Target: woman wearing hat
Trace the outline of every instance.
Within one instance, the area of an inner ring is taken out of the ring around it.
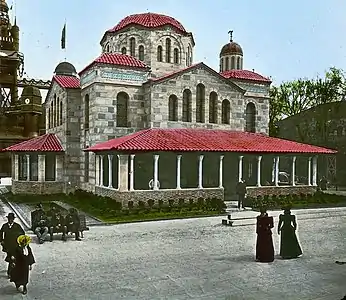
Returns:
[[[23,286],[22,294],[27,294],[27,287],[29,276],[29,270],[31,270],[33,265],[35,261],[32,251],[29,245],[31,241],[30,237],[26,235],[22,235],[17,238],[18,246],[14,255],[10,258],[13,264],[13,268],[11,271],[11,277],[10,281],[15,283],[17,290],[19,291],[20,286]]]
[[[21,235],[25,234],[24,230],[23,229],[18,223],[14,222],[15,217],[14,213],[9,213],[7,216],[8,222],[2,225],[1,229],[0,230],[0,242],[3,248],[3,252],[7,253],[5,260],[7,263],[8,261],[8,266],[7,275],[10,276],[11,266],[11,261],[10,259],[13,255],[15,251],[18,246],[17,242],[17,238]]]
[[[260,214],[257,218],[256,231],[257,235],[256,250],[256,261],[261,262],[274,262],[274,249],[272,237],[272,232],[271,230],[274,226],[273,217],[269,217],[267,212],[265,208],[261,206]]]

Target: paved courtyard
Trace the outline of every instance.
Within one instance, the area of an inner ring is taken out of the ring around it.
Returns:
[[[27,297],[16,293],[14,287],[5,277],[6,266],[2,257],[0,263],[0,300],[27,299],[47,300],[62,299],[72,300],[87,299],[108,299],[112,300],[125,299],[174,299],[201,299],[205,300],[226,299],[231,300],[244,299],[248,300],[255,299],[315,299],[341,299],[346,293],[346,265],[336,265],[334,260],[346,260],[345,246],[346,242],[346,208],[325,210],[301,211],[297,213],[299,229],[298,233],[304,253],[300,259],[287,261],[277,259],[271,264],[254,263],[255,228],[253,219],[236,221],[233,228],[222,226],[220,217],[207,218],[91,227],[91,231],[85,233],[84,241],[76,242],[71,238],[65,243],[59,240],[41,245],[34,242],[32,246],[37,262],[33,269]],[[255,212],[237,212],[232,217],[240,217],[253,216]],[[275,232],[274,237],[277,252],[279,248],[279,237]],[[278,212],[272,214],[277,217]]]

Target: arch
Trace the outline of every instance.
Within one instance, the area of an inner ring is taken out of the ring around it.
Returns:
[[[245,131],[250,132],[256,132],[256,108],[254,103],[253,102],[249,102],[246,107],[246,126]]]
[[[189,89],[185,89],[183,92],[183,112],[182,121],[185,122],[191,122],[192,120],[192,113],[191,109],[192,103],[192,94],[190,90]]]
[[[116,121],[117,127],[128,127],[128,106],[129,96],[127,93],[123,92],[119,92],[117,96],[116,113]]]
[[[53,103],[53,114],[52,127],[55,127],[56,125],[56,108],[57,98],[55,93]]]
[[[84,97],[84,129],[87,130],[89,129],[89,116],[90,110],[89,112],[90,104],[90,99],[89,94],[86,94]]]
[[[179,64],[179,49],[178,48],[174,48],[174,62],[175,64]]]
[[[49,106],[48,111],[48,119],[47,117],[48,121],[48,126],[47,124],[49,130],[51,127],[51,109]]]
[[[166,38],[165,46],[166,48],[166,54],[165,59],[166,57],[166,62],[169,63],[171,62],[171,40],[170,38]]]
[[[200,123],[204,123],[205,121],[205,86],[201,83],[199,83],[196,88],[196,122]]]
[[[106,47],[106,52],[110,52],[110,45],[108,43]]]
[[[168,120],[171,121],[178,121],[178,99],[176,95],[170,95],[169,98],[169,116]]]
[[[61,99],[60,103],[59,112],[59,125],[62,125],[63,123],[63,104]]]
[[[224,124],[230,124],[230,104],[229,100],[225,99],[222,102],[222,114],[221,123]]]
[[[130,41],[130,55],[134,57],[135,57],[135,54],[136,42],[134,37],[131,37],[129,41]]]
[[[226,57],[225,62],[225,71],[228,71],[229,69],[229,57]]]
[[[54,101],[52,101],[50,106],[52,107],[50,108],[51,110],[50,120],[51,128],[55,127],[54,126],[53,122],[54,116]]]
[[[239,56],[237,59],[237,68],[238,70],[241,69],[241,60]]]
[[[212,91],[209,96],[209,123],[217,123],[217,110],[218,96],[216,92]]]
[[[223,72],[223,58],[221,58],[220,61],[220,72]]]
[[[126,55],[127,51],[126,47],[122,47],[121,49],[121,53],[125,55]]]
[[[235,69],[235,58],[233,55],[231,58],[231,64],[230,69],[233,70]]]
[[[158,62],[162,62],[163,60],[163,50],[162,46],[158,46],[157,49],[157,60]]]
[[[144,46],[142,45],[140,45],[138,49],[139,53],[139,60],[144,61]]]

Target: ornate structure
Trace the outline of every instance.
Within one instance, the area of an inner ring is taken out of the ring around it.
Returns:
[[[38,135],[44,124],[39,120],[42,113],[42,101],[39,89],[45,88],[49,88],[50,82],[45,82],[41,80],[33,80],[21,79],[24,69],[24,56],[19,50],[19,29],[15,20],[12,26],[9,18],[9,9],[5,0],[0,0],[0,150],[10,145],[29,138]],[[8,154],[0,153],[0,176],[11,176],[10,158]],[[22,96],[18,98],[18,87],[24,88]]]

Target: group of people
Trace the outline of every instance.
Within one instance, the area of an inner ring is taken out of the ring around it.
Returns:
[[[69,231],[75,234],[75,240],[79,241],[81,240],[79,236],[80,219],[77,210],[73,208],[70,209],[68,214],[64,217],[61,211],[52,203],[49,211],[45,212],[41,203],[36,208],[36,209],[32,214],[32,228],[34,232],[37,236],[40,244],[44,243],[48,234],[50,235],[50,242],[54,241],[53,240],[53,234],[56,232],[62,233],[62,240],[65,241],[67,240],[66,236]]]
[[[288,206],[284,211],[284,213],[279,216],[278,230],[278,234],[281,235],[280,252],[280,256],[284,259],[292,259],[297,258],[302,255],[302,251],[298,241],[296,233],[297,225],[295,216],[291,214],[291,210]],[[263,262],[274,262],[274,247],[272,237],[272,229],[274,225],[273,217],[269,216],[265,208],[261,208],[260,214],[257,218],[256,233],[257,233],[256,254],[256,261]]]
[[[7,274],[10,281],[14,283],[18,292],[21,286],[23,286],[22,294],[27,294],[27,288],[29,273],[35,261],[32,251],[29,245],[31,241],[31,238],[25,234],[24,230],[19,223],[14,222],[15,218],[14,212],[7,215],[8,223],[3,224],[0,230],[0,242],[2,247],[2,251],[6,253],[6,257],[5,260],[8,264]]]

